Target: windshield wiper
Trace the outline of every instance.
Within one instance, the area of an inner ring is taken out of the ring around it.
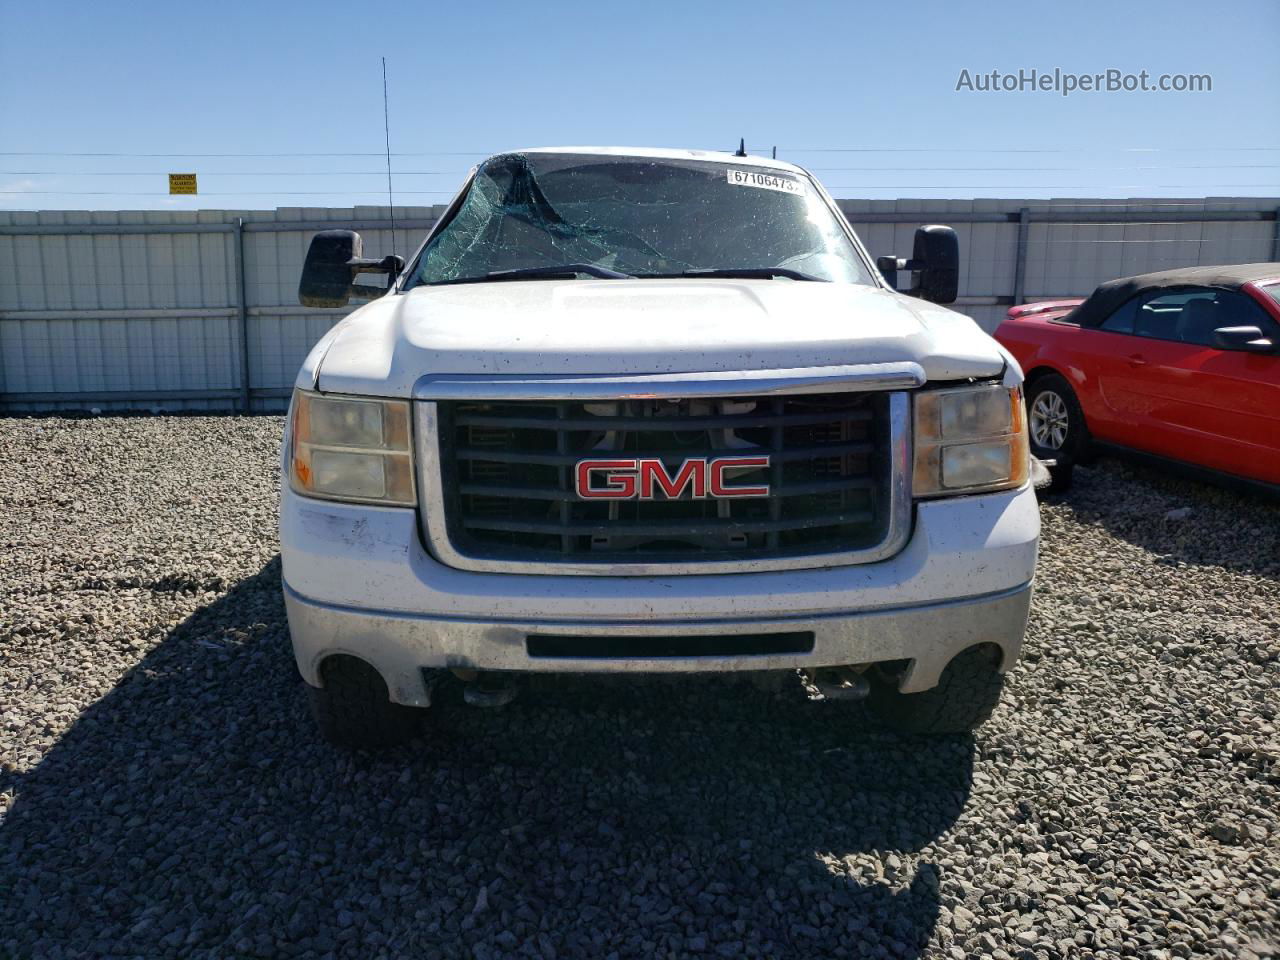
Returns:
[[[530,279],[569,279],[584,275],[605,279],[630,279],[632,275],[587,263],[573,263],[560,265],[520,268],[491,272],[480,276],[456,278],[431,282],[426,285],[438,285],[489,282]]]
[[[670,274],[646,274],[645,277],[691,277],[765,279],[779,277],[802,281],[827,282],[821,278],[785,267],[752,267],[750,268],[716,268],[696,269]]]

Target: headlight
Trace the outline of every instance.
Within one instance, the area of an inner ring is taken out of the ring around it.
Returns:
[[[408,402],[396,400],[358,399],[295,391],[292,415],[290,481],[293,491],[308,496],[347,501],[410,506],[416,503],[414,484]]]
[[[980,386],[919,392],[915,396],[913,494],[919,497],[981,492],[1019,487],[1026,482],[1029,469],[1029,449],[1020,388],[1009,389],[1000,384],[985,384]]]

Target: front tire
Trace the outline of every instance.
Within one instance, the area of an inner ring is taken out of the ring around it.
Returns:
[[[998,647],[987,645],[968,649],[957,655],[945,669],[936,687],[919,693],[905,694],[897,689],[897,676],[874,672],[868,704],[871,712],[889,727],[904,733],[928,735],[962,734],[970,732],[989,720],[1002,694],[1004,679],[998,668],[1001,654]]]
[[[1036,378],[1026,390],[1026,405],[1031,453],[1039,459],[1055,461],[1055,465],[1049,468],[1051,482],[1048,488],[1049,492],[1060,492],[1069,489],[1072,483],[1075,465],[1080,461],[1088,445],[1088,436],[1083,414],[1075,394],[1067,380],[1056,373],[1048,373]]]
[[[311,711],[323,737],[332,744],[349,749],[382,749],[405,743],[418,732],[423,710],[391,702],[385,681],[374,667],[355,657],[339,655],[328,658],[321,666],[322,687],[308,687]]]

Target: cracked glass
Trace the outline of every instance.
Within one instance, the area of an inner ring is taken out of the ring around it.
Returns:
[[[484,279],[494,273],[570,267],[557,275],[668,277],[708,271],[782,271],[775,276],[844,283],[873,284],[868,267],[810,178],[784,170],[719,161],[556,153],[511,153],[490,158],[478,170],[453,219],[433,237],[420,256],[408,286]]]

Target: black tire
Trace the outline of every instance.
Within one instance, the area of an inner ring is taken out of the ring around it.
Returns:
[[[991,646],[969,648],[954,658],[944,671],[937,686],[924,692],[905,694],[898,691],[895,677],[873,672],[868,706],[872,713],[889,727],[904,733],[931,735],[960,734],[972,731],[988,720],[1000,700],[1005,678],[998,671],[999,649]]]
[[[424,710],[390,702],[387,685],[375,668],[360,659],[349,656],[332,656],[321,665],[321,677],[324,683],[322,688],[309,687],[311,711],[323,737],[332,744],[350,749],[381,749],[405,743],[418,732]]]
[[[1055,373],[1047,373],[1035,378],[1026,388],[1026,406],[1031,453],[1040,460],[1056,460],[1055,465],[1048,468],[1052,479],[1047,491],[1060,492],[1069,489],[1073,480],[1074,467],[1084,459],[1089,446],[1088,432],[1083,413],[1075,393],[1066,379]]]

